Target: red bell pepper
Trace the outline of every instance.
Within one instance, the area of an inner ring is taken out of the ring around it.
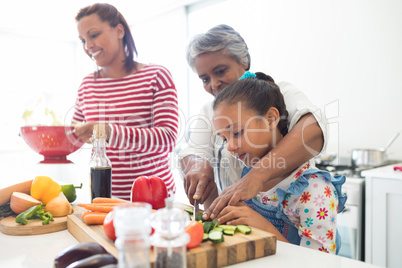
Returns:
[[[148,178],[147,176],[139,176],[133,184],[131,194],[131,202],[145,202],[151,204],[153,209],[159,209],[165,207],[165,200],[168,194],[166,185],[163,180],[156,176],[152,176]]]

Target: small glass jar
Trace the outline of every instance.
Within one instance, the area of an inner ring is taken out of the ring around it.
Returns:
[[[117,238],[115,242],[115,245],[118,250],[118,268],[150,268],[150,242],[149,242],[151,230],[150,223],[150,217],[152,210],[151,204],[140,202],[134,202],[116,206],[114,209],[114,216],[113,221]]]
[[[189,235],[184,230],[188,224],[190,219],[188,214],[184,210],[172,207],[172,200],[169,198],[166,199],[166,208],[159,210],[151,215],[151,224],[155,231],[155,232],[151,238],[151,243],[154,249],[154,268],[184,268],[187,266],[186,257],[186,245],[190,239]]]

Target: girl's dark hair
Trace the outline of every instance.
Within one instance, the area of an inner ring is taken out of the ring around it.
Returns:
[[[126,55],[126,58],[124,62],[125,69],[129,74],[135,67],[136,69],[137,62],[134,61],[134,54],[137,55],[137,51],[135,45],[129,26],[122,14],[113,6],[109,4],[105,3],[97,3],[92,5],[82,8],[78,13],[75,18],[76,22],[79,22],[80,19],[86,16],[93,14],[97,14],[102,22],[108,22],[111,27],[115,27],[120,23],[124,28],[125,34],[123,38],[123,43]]]
[[[268,111],[271,107],[275,107],[279,112],[280,116],[280,120],[278,124],[278,128],[283,137],[288,133],[288,114],[282,93],[280,91],[279,87],[275,84],[273,78],[263,73],[256,73],[256,78],[248,78],[237,81],[229,85],[216,96],[213,105],[214,111],[220,103],[225,102],[231,105],[242,101],[246,106],[248,108],[256,112],[258,115],[265,116]]]

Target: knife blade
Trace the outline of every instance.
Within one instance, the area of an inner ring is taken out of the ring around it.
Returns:
[[[193,211],[194,219],[195,221],[196,217],[199,213],[199,201],[198,199],[194,199],[194,206]]]

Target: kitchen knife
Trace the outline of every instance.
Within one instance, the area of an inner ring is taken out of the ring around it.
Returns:
[[[194,218],[192,219],[196,220],[196,217],[199,213],[199,201],[198,199],[194,199],[194,205],[193,212]]]

